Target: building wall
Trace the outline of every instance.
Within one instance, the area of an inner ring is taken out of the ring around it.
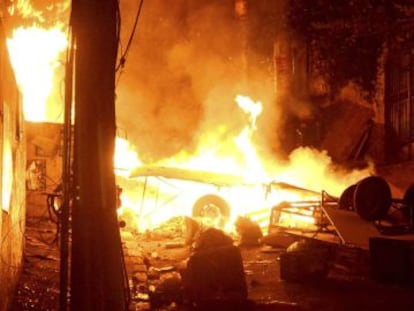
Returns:
[[[24,128],[21,103],[20,97],[8,57],[6,45],[6,39],[3,32],[3,27],[0,19],[0,164],[0,205],[1,203],[0,214],[0,311],[6,311],[11,302],[16,285],[21,271],[23,254],[25,223],[25,149]]]
[[[25,122],[26,138],[26,154],[27,158],[26,177],[27,205],[27,217],[39,217],[44,218],[49,217],[46,201],[46,193],[54,192],[61,182],[62,172],[62,132],[63,128],[62,124],[42,122]]]

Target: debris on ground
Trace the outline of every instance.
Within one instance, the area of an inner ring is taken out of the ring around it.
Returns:
[[[246,217],[238,217],[235,223],[236,230],[240,237],[239,246],[256,246],[261,244],[261,238],[264,236],[260,227],[257,223]]]
[[[237,247],[237,240],[228,234],[218,229],[207,229],[198,233],[193,243],[182,247],[166,247],[170,243],[184,243],[186,232],[180,226],[186,222],[183,218],[160,225],[155,234],[128,232],[128,226],[121,229],[125,265],[130,291],[130,310],[242,310],[333,311],[364,310],[369,311],[391,309],[402,311],[411,311],[414,292],[412,287],[404,287],[375,282],[369,278],[369,254],[346,246],[336,249],[332,257],[334,261],[327,276],[320,282],[291,281],[284,279],[286,275],[282,270],[295,266],[302,270],[321,260],[321,254],[314,250],[312,244],[309,251],[299,248],[293,251],[293,245],[288,253],[284,242],[265,243],[265,246]],[[59,310],[59,249],[57,244],[55,224],[46,219],[34,219],[28,218],[25,237],[26,243],[23,269],[11,310],[16,311]],[[283,258],[283,254],[290,254],[292,258]],[[163,234],[162,229],[166,228],[167,232]],[[195,284],[194,288],[187,284]],[[307,253],[301,257],[302,252]],[[297,273],[301,271],[292,269]],[[211,288],[205,284],[211,284]]]
[[[241,253],[239,248],[233,244],[232,238],[219,229],[211,228],[202,232],[195,243],[194,251],[189,257],[186,269],[182,271],[183,279],[184,294],[189,304],[196,307],[228,302],[233,305],[245,302],[247,298],[247,288]]]
[[[275,231],[270,233],[266,235],[261,238],[261,242],[266,245],[276,248],[286,248],[293,243],[298,240],[298,238],[286,233],[281,230],[279,231]]]

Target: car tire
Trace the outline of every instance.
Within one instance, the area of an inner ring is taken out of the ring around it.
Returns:
[[[354,201],[353,206],[361,218],[368,221],[380,220],[385,218],[389,210],[392,203],[391,191],[387,182],[382,178],[378,176],[369,176],[358,182],[355,190],[353,199]]]
[[[224,228],[228,221],[230,216],[230,207],[228,203],[224,199],[217,195],[213,194],[209,194],[201,197],[194,203],[192,213],[193,217],[199,217],[203,218],[206,217],[217,220],[218,225],[220,228]]]

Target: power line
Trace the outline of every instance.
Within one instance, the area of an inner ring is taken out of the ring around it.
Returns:
[[[133,39],[134,38],[138,23],[142,9],[144,0],[141,0],[139,5],[135,19],[133,28],[130,35],[124,52],[121,56],[118,64],[116,67],[116,72],[121,68],[122,68],[125,66],[127,55],[131,46]]]

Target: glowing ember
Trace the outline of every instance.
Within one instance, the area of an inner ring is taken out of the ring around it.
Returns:
[[[6,40],[8,47],[12,65],[14,69],[18,85],[23,95],[24,116],[26,120],[33,121],[56,121],[57,117],[61,111],[56,111],[56,103],[52,103],[48,106],[48,100],[51,94],[53,87],[58,85],[54,75],[56,71],[62,64],[59,60],[62,52],[66,50],[68,44],[66,35],[59,28],[44,29],[33,26],[28,28],[21,27],[14,30],[12,37]]]

